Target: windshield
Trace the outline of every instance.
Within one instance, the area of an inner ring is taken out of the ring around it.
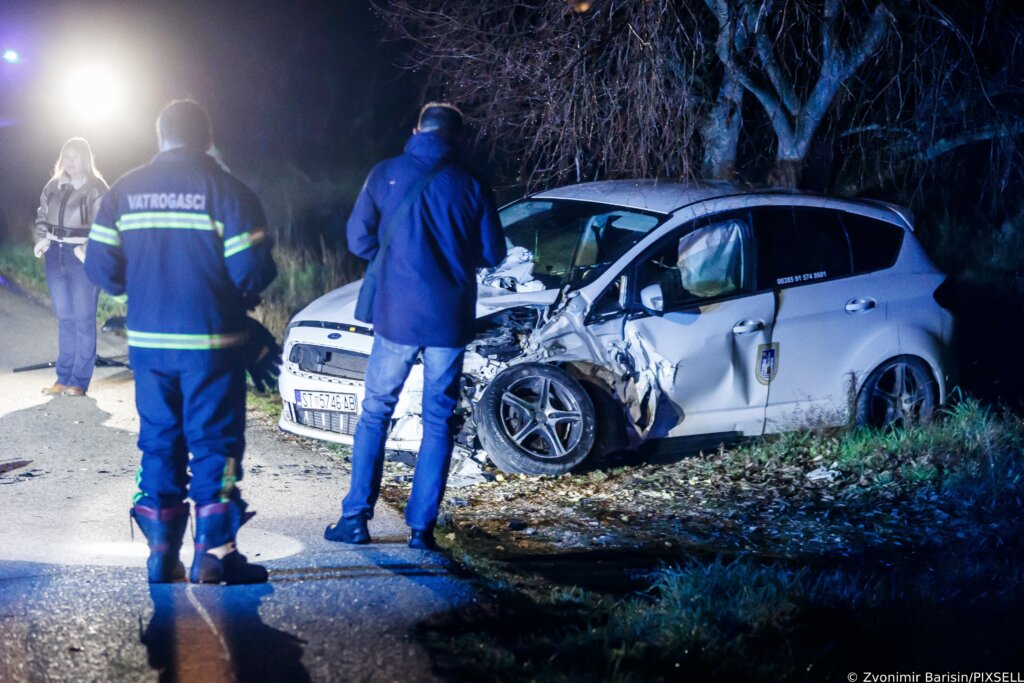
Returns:
[[[663,222],[667,216],[607,204],[557,199],[525,199],[501,209],[500,215],[508,247],[523,247],[532,253],[534,262],[533,277],[542,282],[545,288],[561,288],[567,284],[577,287],[591,282],[649,232]]]

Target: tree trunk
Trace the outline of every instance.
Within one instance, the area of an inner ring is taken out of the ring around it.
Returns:
[[[777,187],[794,188],[798,186],[800,181],[804,163],[804,156],[792,157],[788,157],[778,156],[768,174],[767,180],[768,184]]]
[[[729,181],[735,177],[738,139],[742,123],[742,106],[744,89],[738,78],[727,72],[719,89],[717,101],[700,127],[700,131],[704,149],[701,168],[702,177]]]

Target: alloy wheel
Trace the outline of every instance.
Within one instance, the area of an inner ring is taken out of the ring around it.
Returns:
[[[928,377],[921,377],[917,368],[902,362],[896,362],[882,372],[871,389],[870,411],[872,422],[881,426],[894,427],[904,427],[920,422],[931,401],[931,389]]]
[[[501,396],[500,418],[502,426],[510,439],[519,447],[534,457],[543,459],[562,458],[579,444],[583,430],[583,415],[581,407],[571,392],[558,382],[546,377],[526,377],[513,382]]]

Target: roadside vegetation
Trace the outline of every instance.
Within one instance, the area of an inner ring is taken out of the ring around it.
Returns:
[[[279,272],[278,277],[264,293],[262,302],[254,314],[282,341],[285,328],[293,315],[317,298],[336,288],[361,277],[361,262],[345,253],[339,253],[322,245],[317,249],[300,249],[277,245],[273,251]]]
[[[5,278],[34,298],[49,305],[49,295],[47,286],[43,259],[36,259],[30,243],[18,241],[0,242],[0,274]],[[101,324],[111,317],[125,315],[125,306],[101,291],[97,311],[97,320]]]
[[[924,427],[882,432],[859,429],[796,433],[658,464],[634,464],[552,478],[507,477],[449,493],[441,539],[457,559],[484,578],[490,600],[423,625],[419,636],[433,651],[438,672],[457,678],[492,675],[497,680],[669,680],[684,675],[740,680],[844,680],[850,670],[989,670],[1019,662],[1016,640],[1024,598],[1022,495],[1024,491],[1024,420],[964,399]],[[397,503],[408,494],[400,476],[384,492]]]

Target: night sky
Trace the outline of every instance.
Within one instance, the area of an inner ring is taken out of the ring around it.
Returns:
[[[398,68],[402,46],[385,40],[383,27],[366,0],[344,0],[328,3],[184,2],[137,3],[72,2],[57,3],[16,1],[0,3],[0,52],[11,49],[18,53],[18,63],[0,62],[0,202],[9,238],[33,207],[64,140],[79,134],[92,142],[99,167],[110,182],[155,154],[154,120],[161,107],[174,97],[194,97],[211,112],[218,146],[230,167],[241,177],[264,177],[283,165],[311,179],[361,177],[376,160],[398,153],[414,122],[420,93],[415,75]],[[68,99],[66,82],[82,65],[96,63],[111,71],[120,91],[114,112],[91,120],[80,115]]]

